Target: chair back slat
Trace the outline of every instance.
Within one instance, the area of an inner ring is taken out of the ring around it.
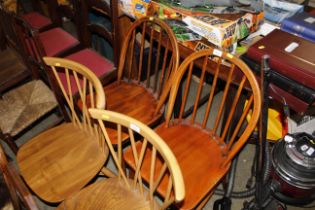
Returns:
[[[175,201],[178,202],[184,198],[185,192],[183,188],[183,178],[178,164],[172,152],[160,137],[151,129],[142,123],[132,118],[122,114],[106,110],[90,109],[89,110],[93,119],[97,119],[109,148],[118,172],[117,176],[121,177],[121,181],[131,190],[138,193],[151,203],[151,207],[156,208],[156,198],[162,196],[163,205],[158,209],[164,209],[166,208]],[[106,124],[111,123],[121,126],[121,128],[116,130],[119,132],[128,132],[130,139],[130,149],[118,147],[116,151],[115,150],[111,143],[112,139],[108,134],[106,130]],[[132,165],[123,158],[121,162],[118,157],[119,151],[123,153],[123,157],[127,153],[132,155]],[[123,168],[126,164],[130,166],[134,172],[134,176],[131,178],[127,178],[126,173]],[[135,141],[137,136],[138,141]]]
[[[47,69],[50,82],[55,93],[56,94],[61,91],[68,110],[69,119],[76,125],[92,134],[97,136],[99,135],[95,124],[91,119],[90,115],[88,111],[88,107],[105,109],[105,97],[103,89],[101,84],[99,80],[95,74],[90,70],[86,67],[78,63],[66,59],[49,57],[44,57],[43,59],[47,65]],[[77,110],[76,103],[79,98],[82,102],[81,112]],[[60,105],[63,106],[63,102],[59,101]],[[60,96],[56,98],[60,100]]]
[[[221,121],[224,108],[224,107],[226,103],[226,99],[228,95],[229,89],[231,82],[234,70],[235,65],[233,63],[229,69],[229,71],[225,86],[223,93],[223,96],[220,104],[219,109],[215,122],[213,130],[215,134],[216,132],[217,134],[217,130],[219,126],[219,122]]]
[[[225,140],[225,138],[228,132],[228,128],[229,128],[232,121],[232,119],[235,113],[237,104],[239,100],[246,81],[246,77],[244,76],[243,76],[239,85],[238,86],[237,91],[234,98],[231,108],[231,110],[228,116],[227,121],[224,127],[223,132],[221,137],[224,142]]]

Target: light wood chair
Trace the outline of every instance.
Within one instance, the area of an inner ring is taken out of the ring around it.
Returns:
[[[181,202],[185,196],[185,192],[183,179],[181,171],[175,157],[170,149],[158,135],[153,130],[142,123],[132,118],[122,114],[105,110],[89,109],[92,117],[98,121],[104,136],[104,144],[108,144],[112,158],[117,169],[117,173],[114,177],[98,181],[75,194],[59,205],[58,209],[65,209],[69,210],[74,209],[78,210],[111,209],[166,209],[170,204]],[[127,130],[130,137],[130,146],[132,149],[133,160],[135,164],[135,174],[133,178],[128,178],[128,174],[123,167],[122,131]],[[106,124],[109,122],[115,124],[117,129],[118,143],[117,151],[115,151],[112,142],[117,140],[112,139],[107,132]],[[143,147],[136,150],[136,144],[135,140],[136,136],[143,142]],[[148,155],[151,157],[144,160],[144,155]],[[142,176],[142,171],[148,172]]]
[[[106,109],[124,114],[134,118],[149,126],[152,126],[160,121],[164,113],[164,103],[167,99],[169,88],[169,81],[173,73],[177,68],[179,64],[179,55],[177,42],[172,30],[166,23],[153,17],[144,17],[135,21],[129,29],[122,46],[118,67],[118,77],[116,81],[104,87],[104,90],[107,97]],[[79,106],[83,103],[79,101]],[[165,88],[165,94],[162,93]]]
[[[255,77],[249,68],[239,59],[230,54],[212,49],[196,52],[186,58],[180,66],[174,77],[172,83],[169,102],[166,115],[166,121],[154,129],[167,144],[173,152],[178,161],[183,174],[186,192],[186,196],[183,202],[177,207],[181,209],[199,209],[203,207],[211,196],[213,191],[228,171],[232,160],[242,148],[256,125],[261,108],[261,102],[260,91]],[[181,103],[179,110],[179,117],[173,118],[175,100],[178,94],[182,94]],[[218,82],[220,78],[225,80],[225,86],[221,97],[215,97]],[[213,73],[213,81],[210,87],[204,85],[206,70]],[[192,74],[195,69],[201,69],[201,73],[199,78],[200,82],[196,86],[192,80]],[[127,164],[133,168],[134,163],[131,151],[126,151],[125,157]],[[240,105],[241,95],[245,95],[249,101],[244,109],[236,110]],[[191,107],[187,101],[192,101],[193,108],[190,117],[184,118],[185,112]],[[251,107],[252,109],[252,117],[248,124],[244,123],[244,120]],[[206,98],[206,103],[204,107],[198,105],[201,98]],[[238,121],[233,116],[240,114]],[[213,106],[217,106],[217,111],[213,111]],[[137,148],[141,147],[142,143],[138,143]],[[183,85],[183,92],[181,92],[181,85]],[[232,123],[233,118],[237,123]],[[149,159],[148,154],[144,158]],[[213,119],[211,123],[208,118]],[[186,79],[185,83],[182,82]]]
[[[90,117],[86,105],[83,105],[82,113],[77,113],[74,104],[75,104],[71,92],[75,87],[78,91],[80,97],[85,101],[86,94],[90,93],[96,97],[90,97],[89,102],[90,106],[101,109],[105,108],[105,96],[100,81],[89,69],[82,65],[69,60],[59,58],[45,57],[44,60],[47,65],[51,67],[50,72],[51,76],[55,79],[59,87],[53,86],[55,93],[63,94],[65,100],[68,104],[71,122],[62,124],[46,131],[31,139],[20,148],[17,155],[17,160],[20,172],[25,181],[35,194],[45,201],[54,203],[62,201],[73,193],[78,191],[96,176],[101,170],[108,156],[108,149],[102,142],[95,123]],[[58,72],[63,72],[66,76],[67,86],[62,85]]]
[[[0,145],[0,179],[3,179],[6,185],[9,195],[8,197],[10,198],[14,209],[17,210],[23,209],[32,210],[38,210],[36,203],[33,198],[27,187],[19,175],[17,170],[13,162],[8,160],[1,144]],[[0,195],[5,197],[7,195]]]

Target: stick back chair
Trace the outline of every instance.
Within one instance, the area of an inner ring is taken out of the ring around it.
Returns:
[[[94,97],[89,97],[89,102],[94,108],[104,109],[105,105],[105,96],[100,82],[96,76],[86,67],[78,63],[61,58],[45,57],[44,60],[47,65],[51,67],[50,72],[51,79],[57,80],[54,84],[58,84],[58,87],[53,86],[55,93],[62,93],[68,105],[71,122],[62,124],[46,131],[31,139],[19,149],[17,156],[17,160],[21,175],[27,184],[37,196],[48,202],[60,202],[83,187],[100,172],[108,155],[108,148],[103,146],[98,133],[97,126],[90,117],[86,106],[84,103],[82,113],[78,113],[74,107],[74,100],[71,91],[75,86],[78,91],[80,98],[85,99],[87,93],[93,93]],[[65,72],[67,85],[63,85],[58,73],[61,71]],[[71,76],[75,80],[70,80]]]
[[[182,174],[175,157],[172,152],[164,142],[152,129],[140,122],[132,118],[122,114],[105,110],[89,109],[92,117],[98,121],[106,142],[110,150],[116,168],[117,173],[115,177],[99,181],[85,188],[72,196],[59,205],[58,209],[86,209],[166,209],[170,204],[181,202],[185,196],[185,192]],[[131,143],[130,147],[133,149],[133,155],[136,169],[134,178],[128,177],[128,173],[124,170],[123,163],[122,130],[128,130]],[[116,151],[112,145],[113,140],[107,132],[106,124],[109,122],[115,124],[118,138],[118,146]],[[136,144],[135,139],[137,135],[144,144],[140,151],[135,148]],[[144,179],[141,175],[143,170],[149,170],[148,179]],[[159,191],[161,186],[165,186],[166,191]],[[143,159],[145,154],[151,157],[148,159]],[[165,175],[167,179],[160,181]],[[147,166],[143,167],[146,162]]]
[[[183,174],[186,192],[186,196],[183,202],[178,207],[182,209],[199,209],[204,206],[214,190],[228,171],[231,162],[245,144],[248,138],[255,127],[258,119],[261,107],[260,91],[256,80],[250,69],[240,60],[232,55],[218,50],[211,49],[196,52],[187,57],[180,66],[172,81],[169,103],[166,115],[166,121],[154,129],[164,140],[174,153],[178,161]],[[225,85],[221,98],[215,95],[219,79],[224,77]],[[200,83],[195,86],[192,80],[192,74],[197,67],[201,68]],[[249,101],[243,112],[235,110],[240,104],[241,95],[245,94]],[[181,104],[179,110],[179,117],[173,118],[175,100],[181,94]],[[214,72],[212,83],[210,87],[204,85],[206,71]],[[125,157],[127,164],[134,168],[132,158],[131,151],[127,151]],[[184,118],[185,112],[191,107],[187,101],[193,101],[193,110],[190,117]],[[244,120],[251,107],[253,116],[249,122],[245,127]],[[235,115],[241,113],[239,120],[235,125],[232,121]],[[203,107],[198,105],[201,98],[206,97],[206,103]],[[223,120],[224,116],[224,109],[227,109],[225,116],[226,120]],[[214,105],[218,107],[217,111],[213,110]],[[233,90],[235,91],[235,96],[231,94]],[[229,97],[232,102],[226,102]],[[183,91],[181,92],[181,85],[183,85]],[[209,57],[215,60],[210,61]],[[140,141],[138,146],[141,147]]]
[[[21,178],[13,162],[8,160],[1,144],[0,145],[0,179],[2,178],[3,179],[5,183],[14,209],[17,210],[23,209],[32,210],[38,210],[36,203],[33,198],[32,195],[27,187]],[[6,196],[4,195],[0,195],[4,197]],[[23,206],[24,208],[21,207]]]
[[[105,94],[107,95],[107,99],[106,109],[124,114],[134,118],[149,126],[153,126],[162,118],[164,111],[164,103],[167,98],[168,91],[165,91],[166,94],[162,94],[164,88],[169,90],[169,81],[173,73],[177,68],[179,64],[179,55],[177,42],[172,30],[168,25],[161,20],[151,17],[144,17],[135,21],[129,29],[122,46],[118,67],[118,77],[116,81],[104,87]]]

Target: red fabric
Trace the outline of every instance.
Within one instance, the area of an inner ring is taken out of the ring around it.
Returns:
[[[77,52],[70,55],[64,58],[74,61],[75,61],[85,66],[91,70],[97,77],[100,77],[105,75],[113,71],[114,67],[113,63],[104,57],[100,55],[94,51],[90,49],[84,49],[82,50]],[[70,77],[72,94],[77,93],[78,91],[74,77]],[[59,75],[62,82],[64,86],[66,91],[68,92],[67,84],[65,74],[61,73]]]
[[[28,23],[29,23],[32,28],[36,29],[40,29],[51,24],[52,24],[51,20],[48,18],[44,16],[37,12],[33,12],[23,15],[23,19]]]
[[[43,32],[39,34],[39,37],[43,45],[43,47],[46,53],[46,56],[57,56],[58,54],[79,44],[79,41],[70,34],[60,28],[53,28],[53,29]]]

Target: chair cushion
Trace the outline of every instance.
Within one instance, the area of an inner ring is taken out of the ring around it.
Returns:
[[[114,64],[110,61],[93,50],[91,49],[86,49],[88,48],[81,50],[66,57],[64,57],[70,60],[75,61],[85,66],[95,73],[98,78],[107,77],[105,76],[109,74],[115,70]],[[64,74],[60,74],[60,78],[63,84],[66,84],[66,78]],[[72,94],[76,93],[79,89],[75,86],[77,85],[72,85]],[[75,84],[75,80],[72,76],[70,79],[72,84]],[[67,87],[65,87],[67,92],[69,92],[68,91]]]
[[[70,34],[62,29],[60,28],[53,28],[53,29],[39,33],[39,37],[43,45],[44,51],[45,49],[46,56],[56,56],[66,50],[76,46],[79,44],[79,41]]]
[[[108,151],[107,147],[101,148],[98,143],[98,138],[94,135],[72,123],[66,123],[45,131],[21,146],[17,154],[17,160],[21,175],[32,190],[41,198],[49,202],[59,202],[63,200],[78,191],[88,183],[91,179],[95,177],[103,166],[108,156]]]
[[[125,183],[121,179],[115,178],[112,178],[104,180],[99,181],[85,188],[78,193],[63,202],[58,206],[57,210],[96,210],[94,209],[103,210],[109,209],[130,210],[148,210],[157,209],[158,205],[155,203],[155,208],[150,208],[150,202],[145,199],[138,190],[129,190]],[[132,187],[132,182],[130,179],[130,183]]]
[[[0,100],[0,114],[1,118],[0,123],[0,127],[3,133],[8,133],[12,136],[16,135],[25,128],[33,123],[42,116],[50,111],[56,107],[57,105],[56,99],[50,89],[40,80],[35,80],[25,84],[6,93],[3,96]]]
[[[32,28],[40,30],[41,29],[44,27],[48,26],[48,25],[52,24],[51,20],[48,18],[44,16],[37,12],[29,12],[31,13],[24,14],[23,17],[24,20],[29,23]]]

